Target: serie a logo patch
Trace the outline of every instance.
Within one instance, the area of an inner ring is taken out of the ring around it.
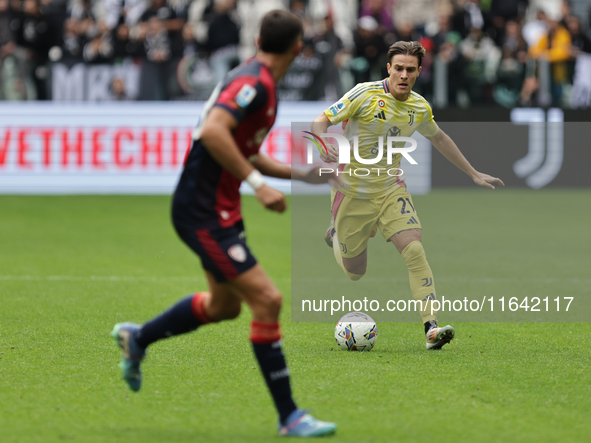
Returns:
[[[345,104],[341,101],[339,101],[329,108],[329,109],[333,115],[337,115],[345,106]]]
[[[256,89],[250,85],[245,84],[238,93],[235,98],[236,103],[242,108],[246,108],[253,100],[257,94]]]

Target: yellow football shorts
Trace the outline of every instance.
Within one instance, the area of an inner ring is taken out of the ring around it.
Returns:
[[[352,258],[358,256],[366,249],[370,237],[374,236],[378,228],[386,241],[398,232],[409,229],[422,229],[421,224],[416,212],[411,196],[404,187],[400,187],[392,193],[382,197],[371,199],[350,198],[333,189],[331,199],[335,221],[334,226],[339,244],[333,247],[340,247],[342,257]]]

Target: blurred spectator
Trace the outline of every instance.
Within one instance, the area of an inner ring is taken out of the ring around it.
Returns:
[[[575,17],[572,13],[572,9],[571,5],[569,1],[563,0],[560,4],[560,14],[562,18],[559,20],[559,24],[565,28],[566,29],[568,29],[568,23],[567,23],[569,18]]]
[[[182,19],[185,23],[188,18],[188,12],[189,8],[193,1],[194,0],[168,0],[168,6],[173,9],[178,19]]]
[[[164,63],[172,58],[171,42],[167,31],[163,21],[157,16],[152,16],[145,21],[146,28],[144,40],[144,45],[147,59],[149,62],[160,63]]]
[[[25,77],[32,78],[35,88],[37,98],[43,100],[47,98],[47,91],[46,84],[48,77],[48,71],[46,66],[49,48],[53,46],[60,34],[59,30],[51,28],[51,20],[46,16],[42,14],[41,8],[41,4],[39,0],[24,0],[22,3],[22,13],[15,18],[12,22],[11,28],[15,30],[17,44],[26,49],[21,61]]]
[[[529,2],[529,0],[492,0],[490,3],[490,13],[493,31],[494,33],[493,38],[498,45],[501,45],[505,35],[506,23],[509,21],[514,21],[518,24],[522,19]]]
[[[450,15],[442,14],[438,16],[437,24],[438,26],[437,32],[431,37],[434,44],[434,49],[437,54],[442,44],[446,42],[448,33],[452,31],[452,25]]]
[[[527,46],[521,34],[518,23],[512,20],[508,20],[505,25],[503,33],[504,37],[501,50],[502,52],[502,58],[497,71],[497,79],[493,91],[493,96],[496,102],[506,107],[510,108],[516,105],[519,99],[526,72]]]
[[[353,33],[357,26],[357,22],[359,18],[361,4],[362,0],[304,0],[306,4],[306,16],[316,24],[327,16],[331,16],[335,33],[341,40],[345,48],[352,52],[354,47],[353,37]]]
[[[306,0],[289,0],[289,10],[303,21],[309,21],[309,17],[306,10]]]
[[[418,40],[426,50],[426,53],[422,60],[420,74],[415,83],[414,90],[432,103],[433,97],[433,70],[434,48],[434,43],[429,37],[423,37]]]
[[[504,37],[501,44],[502,50],[510,52],[512,56],[518,58],[520,62],[524,63],[527,56],[527,44],[522,36],[519,24],[516,21],[510,20],[505,23],[505,28],[503,33]]]
[[[15,55],[16,48],[16,38],[11,28],[11,24],[14,18],[14,12],[10,7],[9,0],[0,0],[0,99],[11,100],[19,100],[28,99],[25,86],[20,74],[18,61]]]
[[[188,14],[188,21],[187,23],[191,28],[194,40],[197,44],[198,48],[205,47],[207,40],[208,31],[213,11],[213,0],[195,0],[189,5]],[[188,41],[188,36],[185,36],[185,41]]]
[[[112,39],[113,49],[113,56],[117,58],[134,57],[139,57],[143,55],[143,45],[138,41],[130,37],[130,27],[125,22],[123,18],[112,33],[113,35]]]
[[[457,104],[458,92],[464,87],[465,67],[465,61],[463,57],[459,46],[461,42],[461,36],[456,31],[446,33],[445,41],[441,43],[439,51],[437,55],[447,66],[448,92],[448,104],[453,106]]]
[[[524,24],[522,30],[522,34],[529,48],[530,46],[536,45],[539,41],[547,32],[547,17],[546,13],[542,10],[538,10],[536,13],[536,19]]]
[[[63,31],[63,39],[62,52],[65,57],[81,58],[84,47],[86,43],[99,35],[99,31],[90,0],[82,0],[84,1],[74,3],[71,8],[69,15],[64,22]]]
[[[396,40],[408,41],[417,41],[420,37],[416,30],[411,22],[403,22],[398,26],[397,31],[397,36]]]
[[[175,58],[180,59],[183,49],[183,43],[181,31],[185,23],[183,19],[176,16],[176,12],[162,0],[152,0],[150,7],[141,15],[140,22],[133,30],[131,35],[144,44],[145,57],[140,76],[140,100],[167,100],[180,91],[175,74]]]
[[[63,36],[63,52],[64,56],[69,57],[75,57],[73,58],[81,57],[84,43],[81,37],[78,33],[78,31],[75,20],[69,17],[64,23]]]
[[[322,69],[322,58],[316,51],[312,40],[306,39],[301,52],[296,58],[283,78],[278,85],[278,98],[281,100],[293,101],[310,100],[320,100],[324,95],[324,86],[321,81]]]
[[[82,30],[77,21],[73,21],[77,36],[80,42],[88,42],[83,46],[82,55],[85,61],[98,63],[110,61],[114,54],[114,44],[111,33],[102,20],[98,24],[98,29],[91,25],[88,29],[89,33],[87,34]],[[90,22],[90,19],[86,21]]]
[[[562,98],[563,87],[566,82],[568,77],[567,62],[570,58],[572,41],[569,32],[555,20],[547,17],[546,22],[548,31],[541,37],[537,44],[530,46],[529,51],[531,57],[538,60],[541,59],[549,61],[551,70],[551,85],[552,103],[555,105],[560,105]]]
[[[313,39],[314,46],[316,53],[321,56],[322,64],[321,78],[319,80],[322,86],[322,98],[328,101],[335,101],[344,94],[340,76],[340,71],[348,62],[349,55],[345,49],[341,40],[336,34],[334,30],[333,21],[331,16],[326,16],[320,25],[318,34]]]
[[[312,38],[314,35],[314,24],[312,19],[308,12],[307,1],[303,0],[289,0],[289,10],[297,16],[299,17],[302,22],[303,32],[303,38]]]
[[[183,47],[183,56],[191,55],[197,52],[199,48],[199,45],[196,40],[190,23],[186,23],[182,29]]]
[[[577,56],[581,53],[591,54],[591,41],[583,31],[580,19],[572,15],[567,17],[566,21],[567,29],[571,37],[572,45],[570,48],[570,59],[568,62],[568,82],[572,84],[575,71],[575,67]]]
[[[354,34],[354,40],[355,44],[354,57],[351,61],[350,67],[353,75],[355,84],[369,81],[374,78],[381,78],[381,72],[387,61],[387,53],[388,47],[383,38],[378,32],[378,23],[372,16],[365,16],[358,19],[358,27]]]
[[[523,107],[527,107],[534,106],[535,102],[535,96],[539,89],[539,82],[535,76],[527,76],[524,81],[522,87],[519,100],[519,105]]]
[[[416,31],[423,36],[425,28],[429,27],[429,24],[436,25],[437,17],[442,3],[446,3],[439,0],[396,0],[394,6],[394,21],[395,27],[398,31],[402,25],[409,22]]]
[[[572,86],[570,101],[570,106],[574,108],[591,108],[591,77],[589,73],[591,69],[591,42],[587,36],[583,33],[581,22],[577,17],[571,16],[567,18],[567,28],[571,36],[572,41],[570,66],[572,70],[571,76]]]
[[[238,23],[238,18],[236,10],[236,0],[215,0],[214,5],[214,13],[209,27],[206,46],[210,56],[210,63],[216,83],[222,81],[227,72],[239,64],[238,49],[240,41],[240,27]]]
[[[129,97],[127,95],[124,80],[120,77],[115,77],[111,82],[110,88],[113,99],[117,101],[122,101],[129,100]]]
[[[470,33],[461,43],[461,51],[463,56],[466,61],[465,72],[465,77],[467,92],[472,103],[482,103],[487,101],[487,87],[493,83],[496,77],[496,72],[501,56],[501,52],[492,39],[488,36],[479,27],[473,27]]]
[[[16,48],[15,36],[11,26],[14,14],[10,7],[8,0],[0,0],[0,67],[5,58],[13,54]]]
[[[140,20],[140,18],[146,9],[146,0],[100,0],[104,9],[104,25],[108,30],[112,30],[123,21],[129,27],[135,26]]]
[[[462,38],[466,38],[473,28],[484,30],[488,26],[487,17],[480,9],[480,0],[467,0],[463,7],[456,7],[456,11],[452,19],[453,30],[459,32]]]
[[[237,3],[237,11],[240,18],[240,38],[241,42],[240,53],[240,58],[244,60],[255,55],[256,49],[254,44],[258,30],[258,23],[264,14],[274,9],[286,9],[287,0],[249,0],[251,1],[242,0]],[[345,0],[338,0],[340,2]]]
[[[507,21],[512,20],[519,22],[523,18],[526,9],[529,4],[529,0],[490,0],[490,13],[494,21],[497,16],[503,20],[503,28]]]
[[[394,29],[394,24],[392,15],[394,4],[394,0],[362,0],[359,17],[370,16],[374,18],[378,25],[380,34],[384,35],[388,33],[393,33]]]
[[[567,29],[570,35],[571,39],[572,45],[570,49],[571,57],[576,57],[580,52],[591,53],[591,39],[583,32],[582,27],[581,21],[578,17],[570,15],[566,20]]]

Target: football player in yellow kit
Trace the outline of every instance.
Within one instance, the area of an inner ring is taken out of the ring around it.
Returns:
[[[435,311],[431,311],[431,301],[436,298],[434,279],[421,242],[422,227],[410,195],[407,191],[404,176],[398,173],[402,154],[396,154],[389,165],[385,156],[371,167],[355,158],[339,167],[342,182],[332,193],[332,221],[324,239],[333,247],[336,260],[350,280],[359,280],[366,272],[368,239],[379,230],[385,239],[394,245],[407,264],[413,298],[421,301],[421,315],[425,329],[427,349],[439,349],[454,338],[455,332],[452,326],[438,327]],[[361,160],[375,159],[383,149],[377,149],[378,136],[394,136],[409,137],[416,131],[426,137],[447,159],[470,177],[478,185],[494,189],[495,184],[505,186],[501,179],[476,171],[448,135],[439,128],[434,119],[431,107],[423,97],[411,90],[421,71],[421,63],[425,50],[420,43],[399,41],[389,48],[387,66],[389,77],[383,80],[359,84],[313,121],[311,129],[317,135],[327,132],[328,126],[346,122],[344,136],[351,142],[356,135],[359,139],[358,150]],[[338,147],[326,142],[326,150],[320,157],[326,162],[338,162]],[[363,173],[358,175],[356,169],[363,169]]]

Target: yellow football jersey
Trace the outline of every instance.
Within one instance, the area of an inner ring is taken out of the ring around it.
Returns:
[[[359,157],[366,160],[377,158],[379,137],[383,136],[383,155],[380,161],[374,164],[361,164],[351,152],[351,163],[339,166],[343,185],[338,188],[344,194],[353,198],[377,198],[388,194],[401,186],[405,186],[404,175],[400,171],[401,154],[393,155],[391,164],[387,163],[387,136],[409,137],[416,131],[426,137],[432,137],[440,130],[434,120],[431,107],[423,97],[413,91],[405,102],[394,98],[390,92],[387,79],[379,81],[358,84],[338,101],[324,112],[333,125],[347,120],[344,133],[352,149],[354,145],[354,137],[358,135]],[[396,143],[395,147],[404,147],[405,143]],[[328,139],[329,144],[335,140]]]

